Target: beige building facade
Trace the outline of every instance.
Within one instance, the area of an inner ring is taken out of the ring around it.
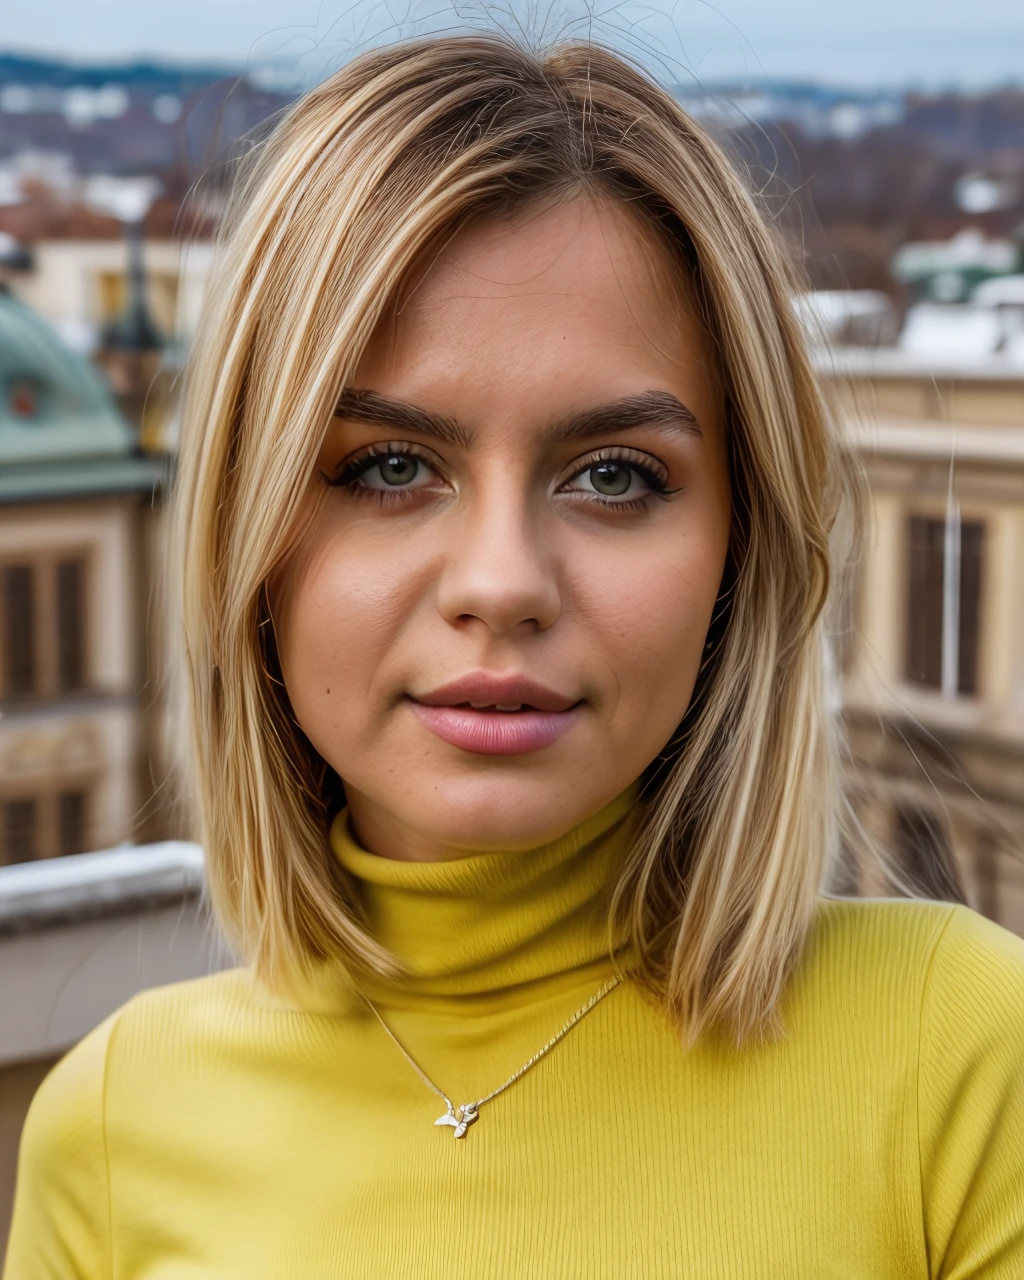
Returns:
[[[161,350],[142,371],[142,387],[127,411],[143,448],[152,453],[175,451],[179,433],[176,379],[197,324],[214,250],[211,241],[146,240],[142,246],[145,280],[145,307],[160,339]],[[38,241],[31,247],[32,269],[12,275],[8,285],[14,295],[53,326],[60,338],[76,354],[96,356],[104,334],[125,312],[130,289],[129,251],[126,239],[96,240],[59,239]],[[122,369],[98,355],[114,392],[120,396],[129,389],[122,384]]]
[[[32,248],[33,269],[11,282],[20,299],[55,325],[59,333],[73,339],[81,333],[83,341],[124,311],[127,294],[128,249],[124,239],[98,240],[40,240]],[[147,305],[159,330],[170,340],[183,339],[195,331],[214,246],[206,240],[184,244],[176,240],[147,240],[144,245]]]
[[[14,863],[108,847],[160,834],[160,817],[153,798],[159,781],[158,709],[160,700],[152,593],[162,517],[157,499],[163,464],[139,451],[136,433],[119,415],[95,370],[66,349],[42,318],[4,291],[0,295],[0,755],[0,863]]]
[[[0,574],[8,585],[13,575],[29,575],[36,659],[31,688],[14,690],[8,677],[0,726],[0,812],[4,816],[3,861],[17,861],[111,847],[134,839],[151,824],[148,727],[146,638],[140,632],[140,604],[147,594],[152,535],[151,514],[135,495],[117,494],[102,498],[0,505]],[[61,603],[61,575],[73,568],[80,580],[80,600]],[[60,671],[59,649],[80,647],[79,670],[72,677]],[[8,592],[8,609],[18,608]]]
[[[842,353],[832,358],[829,368],[843,406],[849,439],[864,464],[869,484],[869,508],[859,562],[851,578],[843,652],[843,700],[851,750],[847,783],[864,831],[892,853],[909,878],[919,883],[946,859],[973,906],[1024,935],[1024,369],[998,360],[936,366],[893,349]],[[861,867],[861,892],[881,891],[877,867]]]

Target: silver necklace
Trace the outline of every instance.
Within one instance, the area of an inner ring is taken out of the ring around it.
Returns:
[[[455,1138],[463,1138],[469,1126],[478,1119],[479,1109],[511,1086],[544,1056],[602,999],[622,980],[617,976],[608,980],[563,1026],[540,1050],[498,1087],[482,1098],[456,1107],[449,1098],[426,1074],[390,1029],[374,1004],[363,994],[364,999],[390,1038],[396,1045],[427,1087],[445,1102],[446,1112],[432,1123],[436,1126],[451,1126]]]

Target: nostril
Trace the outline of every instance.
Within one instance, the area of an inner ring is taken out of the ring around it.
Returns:
[[[466,631],[479,624],[495,634],[507,634],[515,631],[521,635],[537,630],[544,630],[556,620],[560,611],[559,593],[555,579],[545,576],[523,581],[520,574],[511,569],[490,574],[485,578],[453,558],[448,561],[440,583],[437,599],[438,611],[449,624]]]

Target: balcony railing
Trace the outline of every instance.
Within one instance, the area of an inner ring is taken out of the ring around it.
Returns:
[[[209,973],[230,963],[203,902],[203,854],[197,844],[168,842],[0,867],[0,1064],[48,1058],[62,1052],[140,990]]]

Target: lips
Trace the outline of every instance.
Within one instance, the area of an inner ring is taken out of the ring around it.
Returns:
[[[540,750],[552,745],[568,731],[579,717],[583,702],[565,696],[521,675],[499,676],[480,671],[410,699],[411,709],[425,727],[449,744],[473,753],[491,755],[518,755]]]
[[[421,705],[433,707],[466,705],[478,709],[519,708],[524,706],[531,710],[550,712],[566,712],[579,701],[566,697],[521,675],[500,676],[483,672],[478,672],[459,679],[428,693],[415,696],[414,700]]]

